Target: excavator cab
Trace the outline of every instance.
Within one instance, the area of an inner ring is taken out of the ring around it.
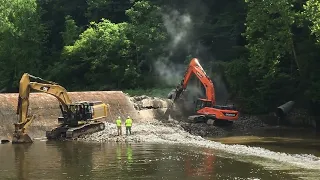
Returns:
[[[198,98],[196,102],[196,105],[195,110],[197,111],[204,108],[205,107],[212,107],[212,102],[210,100]]]
[[[67,117],[59,117],[58,119],[59,123],[66,124],[70,126],[77,126],[84,123],[86,121],[91,120],[93,115],[92,112],[93,107],[88,102],[84,101],[82,102],[77,102],[73,104],[70,104],[69,108],[71,112],[68,115],[67,113]]]

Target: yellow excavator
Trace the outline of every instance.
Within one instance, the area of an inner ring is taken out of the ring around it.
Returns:
[[[105,125],[103,121],[107,116],[107,105],[101,101],[82,101],[73,103],[70,98],[65,88],[54,82],[50,81],[25,73],[24,73],[20,81],[19,90],[18,103],[17,107],[18,123],[14,124],[15,129],[13,134],[12,143],[30,143],[34,142],[26,132],[26,130],[33,120],[35,116],[34,115],[28,116],[29,101],[29,97],[31,90],[47,93],[58,99],[62,116],[58,118],[58,127],[46,132],[46,136],[48,140],[69,139],[73,139],[85,134],[89,134],[100,131],[105,130]]]

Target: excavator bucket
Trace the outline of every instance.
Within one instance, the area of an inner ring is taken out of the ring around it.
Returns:
[[[173,100],[175,102],[180,96],[183,90],[184,89],[180,86],[175,87],[177,88],[171,90],[167,96],[167,98]]]
[[[32,139],[30,137],[27,133],[19,132],[17,132],[13,134],[12,143],[12,144],[16,144],[29,143],[33,143]]]
[[[32,118],[27,118],[27,121],[23,123],[14,123],[15,129],[14,134],[13,132],[12,144],[30,143],[32,143],[33,142],[29,135],[25,132],[25,128],[29,125],[34,118],[34,116],[30,117]]]
[[[176,91],[177,90],[173,89],[168,93],[167,98],[170,99],[174,99],[176,95]]]

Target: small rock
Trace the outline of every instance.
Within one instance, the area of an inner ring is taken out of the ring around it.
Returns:
[[[9,143],[11,141],[7,140],[1,140],[1,144]]]
[[[207,121],[208,126],[209,125],[213,125],[214,124],[214,120],[210,119]]]

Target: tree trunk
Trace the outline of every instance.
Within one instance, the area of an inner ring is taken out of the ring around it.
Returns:
[[[299,73],[300,77],[302,77],[301,70],[298,60],[296,54],[296,52],[293,41],[292,44],[292,50],[295,62],[298,68]]]

